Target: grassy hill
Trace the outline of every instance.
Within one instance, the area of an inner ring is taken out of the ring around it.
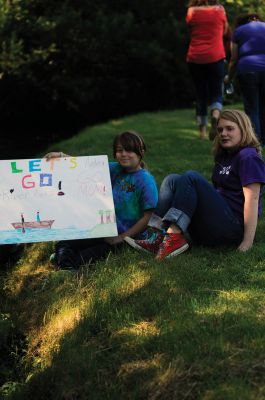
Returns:
[[[264,215],[259,224],[255,245],[247,254],[237,253],[234,248],[213,248],[195,247],[180,256],[158,263],[150,256],[125,248],[123,253],[81,270],[76,274],[54,270],[48,262],[54,243],[25,245],[20,257],[1,268],[1,288],[2,310],[0,324],[1,351],[0,378],[1,386],[0,397],[4,399],[72,400],[129,399],[167,400],[178,399],[227,400],[265,399],[265,289]],[[72,139],[55,144],[49,150],[61,150],[72,155],[107,154],[112,157],[112,142],[114,135],[126,129],[135,129],[142,133],[147,143],[146,161],[158,184],[167,173],[195,169],[210,179],[212,162],[211,142],[199,140],[192,110],[178,110],[168,112],[144,113],[88,128]]]

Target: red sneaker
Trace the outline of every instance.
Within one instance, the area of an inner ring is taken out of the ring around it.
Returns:
[[[125,241],[131,246],[136,249],[139,250],[150,253],[157,253],[159,249],[160,244],[163,242],[164,236],[162,233],[158,233],[154,232],[150,238],[143,240],[135,240],[129,237],[125,237],[124,240]]]
[[[164,239],[159,248],[156,258],[157,260],[161,260],[165,258],[167,258],[178,255],[187,250],[189,246],[185,239],[184,238],[181,233],[170,233],[172,234],[167,234],[164,238]]]

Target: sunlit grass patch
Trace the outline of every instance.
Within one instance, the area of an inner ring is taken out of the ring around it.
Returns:
[[[199,366],[194,365],[186,366],[183,359],[179,357],[166,364],[165,361],[163,367],[156,371],[156,374],[154,378],[150,383],[149,388],[149,399],[155,400],[162,399],[168,400],[178,398],[183,399],[187,398],[194,399],[199,396],[201,384],[205,373],[201,370]]]
[[[150,274],[144,271],[136,271],[131,274],[129,278],[127,277],[125,282],[124,282],[118,287],[117,288],[117,295],[122,296],[122,295],[127,296],[138,290],[147,284],[150,280]]]
[[[244,400],[249,400],[252,398],[251,395],[251,391],[250,391],[248,386],[244,384],[245,383],[240,380],[234,379],[233,382],[225,383],[225,382],[219,385],[214,389],[210,390],[207,390],[203,398],[203,400],[224,400],[222,399],[231,400],[237,399]],[[254,398],[259,398],[257,397],[253,397],[253,399],[254,400]]]
[[[118,373],[118,376],[122,376],[125,377],[132,374],[136,372],[139,374],[145,370],[161,368],[163,361],[163,355],[159,354],[155,354],[153,358],[149,359],[142,359],[136,360],[122,364],[122,365]]]
[[[159,335],[160,331],[155,321],[141,321],[141,322],[133,324],[132,326],[124,327],[117,332],[116,331],[115,336],[122,336],[131,337],[133,341],[135,336],[142,337],[146,337],[155,336]]]
[[[210,315],[214,314],[216,315],[220,315],[229,310],[238,314],[247,312],[256,311],[257,303],[260,300],[253,291],[249,290],[234,290],[230,291],[216,290],[215,295],[212,302],[207,305],[203,304],[196,307],[196,313],[203,315]]]
[[[43,326],[34,336],[31,341],[31,345],[28,350],[29,355],[35,357],[33,353],[37,352],[39,360],[43,362],[45,359],[45,367],[50,366],[52,361],[53,354],[60,350],[60,341],[64,338],[66,334],[72,332],[79,322],[82,317],[82,309],[79,305],[73,306],[64,304],[62,308],[55,313],[49,316],[49,322],[46,321],[47,317],[45,314],[43,324]]]

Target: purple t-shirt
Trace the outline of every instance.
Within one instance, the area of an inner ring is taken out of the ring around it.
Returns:
[[[215,188],[226,200],[235,214],[239,219],[242,224],[243,222],[243,215],[244,201],[243,186],[246,186],[252,183],[258,183],[265,184],[265,164],[262,158],[258,153],[256,149],[252,147],[245,147],[233,153],[228,154],[217,160],[213,171],[212,180]],[[259,217],[261,212],[261,194],[260,192],[259,203]]]
[[[234,32],[232,37],[232,41],[238,45],[238,54],[237,71],[241,73],[265,71],[265,22],[255,21],[239,26]]]

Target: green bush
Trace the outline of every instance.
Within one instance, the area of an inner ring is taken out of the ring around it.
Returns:
[[[47,121],[50,125],[49,116],[56,116],[61,125],[68,126],[69,115],[75,115],[86,123],[145,110],[190,106],[194,99],[194,91],[190,79],[185,59],[188,43],[188,31],[185,25],[186,2],[169,0],[158,2],[154,0],[134,1],[125,0],[105,1],[79,0],[74,2],[63,0],[57,2],[38,0],[14,0],[10,2],[0,0],[0,87],[1,91],[0,114],[2,119],[9,117],[11,121],[23,116],[25,120]],[[230,0],[225,4],[231,24],[238,12],[255,9],[255,1],[236,1]]]

